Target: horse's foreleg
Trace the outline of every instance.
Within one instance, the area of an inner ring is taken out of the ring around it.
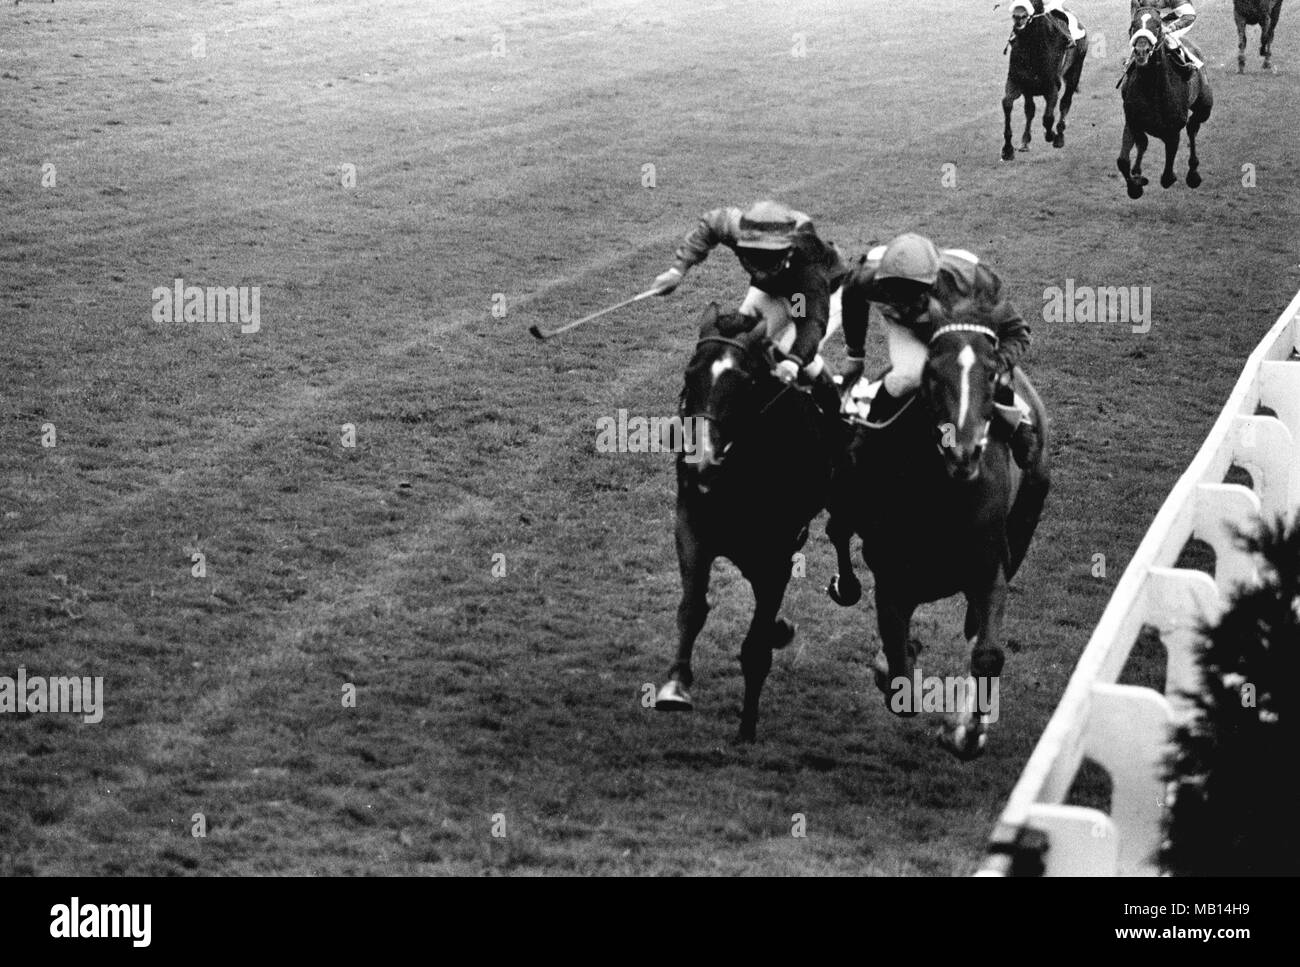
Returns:
[[[1025,126],[1021,142],[1020,150],[1025,151],[1029,150],[1031,142],[1031,135],[1032,125],[1036,110],[1036,107],[1032,96],[1026,93],[1024,99]]]
[[[688,710],[694,707],[688,691],[693,682],[691,663],[694,643],[705,622],[709,609],[707,598],[713,555],[705,551],[683,517],[679,515],[676,533],[676,541],[682,587],[682,594],[677,614],[678,644],[676,659],[670,667],[668,680],[659,690],[654,707],[660,710]]]
[[[1176,131],[1173,136],[1162,139],[1165,146],[1165,165],[1160,180],[1161,187],[1166,189],[1172,186],[1177,180],[1174,170],[1174,164],[1181,139],[1181,133]]]
[[[1234,17],[1238,35],[1238,54],[1237,58],[1239,74],[1244,73],[1245,69],[1246,57],[1245,52],[1247,43],[1246,32],[1246,25],[1244,20],[1238,13]]]
[[[792,639],[795,632],[794,625],[786,619],[777,617],[790,576],[789,558],[784,556],[764,565],[761,571],[749,575],[755,599],[755,611],[741,649],[741,661],[745,684],[739,739],[743,742],[752,742],[755,738],[760,696],[772,664],[772,650],[786,646]]]
[[[887,707],[896,714],[909,717],[920,712],[914,681],[916,653],[908,641],[915,604],[890,591],[887,585],[883,587],[878,578],[875,593],[878,626],[882,648],[873,663],[873,671],[876,685],[884,693]]]
[[[1014,103],[1019,93],[1008,81],[1002,101],[1002,106],[1004,113],[1004,143],[1001,155],[1001,159],[1005,161],[1013,160],[1015,156],[1012,140],[1012,131],[1011,116]]]
[[[970,674],[957,695],[959,706],[949,710],[951,715],[941,734],[941,744],[960,758],[969,759],[980,755],[985,748],[987,727],[997,720],[1001,672],[1004,662],[1004,653],[1001,647],[1007,584],[1000,560],[990,559],[990,566],[995,568],[992,579],[986,588],[967,594],[967,611],[965,629],[971,645]]]

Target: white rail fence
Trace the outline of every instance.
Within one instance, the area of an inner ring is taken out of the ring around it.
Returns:
[[[1249,528],[1260,517],[1290,514],[1300,503],[1300,347],[1300,292],[1254,351],[1206,440],[1162,506],[1118,584],[1080,658],[1060,702],[1025,767],[992,834],[980,875],[1158,875],[1156,856],[1162,836],[1165,789],[1162,773],[1172,726],[1192,711],[1179,693],[1199,690],[1194,658],[1199,620],[1216,620],[1235,584],[1258,580],[1254,559],[1234,541],[1233,527]],[[1144,625],[1156,627],[1167,652],[1165,692],[1116,682]],[[1110,812],[1063,803],[1085,756],[1110,773],[1112,790]],[[1190,537],[1209,543],[1216,556],[1214,575],[1173,567]],[[1254,488],[1223,482],[1234,465],[1248,471]]]

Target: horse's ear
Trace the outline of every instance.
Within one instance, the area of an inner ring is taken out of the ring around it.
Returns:
[[[716,330],[718,325],[718,316],[720,308],[718,302],[710,302],[703,311],[700,322],[700,333],[711,330]]]

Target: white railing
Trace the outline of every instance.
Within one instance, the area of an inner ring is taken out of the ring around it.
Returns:
[[[1250,526],[1258,516],[1289,515],[1300,501],[1300,361],[1291,361],[1300,346],[1300,292],[1254,351],[1206,440],[1162,506],[1120,580],[994,830],[980,874],[1037,873],[1048,875],[1156,875],[1165,799],[1163,765],[1172,726],[1191,711],[1180,693],[1198,690],[1194,654],[1199,620],[1215,621],[1235,584],[1257,580],[1255,561],[1238,546],[1232,529]],[[1116,682],[1144,625],[1155,626],[1167,651],[1166,692]],[[1063,804],[1084,756],[1108,771],[1112,783],[1111,812]],[[1214,574],[1173,567],[1187,541],[1193,537],[1210,544],[1216,555]],[[1234,464],[1249,472],[1254,488],[1222,482]]]

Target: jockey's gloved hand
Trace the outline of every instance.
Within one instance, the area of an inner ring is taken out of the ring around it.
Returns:
[[[797,381],[800,367],[798,362],[792,359],[782,359],[774,368],[774,375],[785,383],[789,384],[793,384]]]
[[[658,276],[654,281],[653,287],[658,295],[665,295],[670,293],[676,289],[684,277],[683,273],[675,267],[673,267]]]

